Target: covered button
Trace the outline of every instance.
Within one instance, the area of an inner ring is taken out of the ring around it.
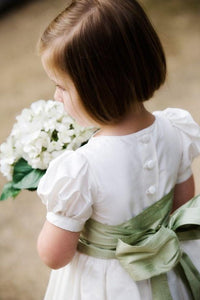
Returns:
[[[155,162],[152,160],[150,160],[145,163],[145,168],[149,169],[153,169],[155,165]]]
[[[147,194],[151,194],[151,195],[155,194],[156,190],[155,186],[153,185],[149,187],[147,191]]]

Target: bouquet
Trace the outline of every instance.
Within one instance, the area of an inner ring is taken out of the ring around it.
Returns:
[[[29,109],[24,109],[19,116],[16,117],[16,122],[13,127],[11,133],[5,142],[0,145],[0,170],[9,182],[4,187],[0,199],[1,200],[7,199],[9,196],[15,198],[22,189],[31,190],[31,191],[36,190],[40,179],[44,174],[51,160],[55,158],[67,149],[71,150],[75,150],[87,142],[96,129],[92,128],[85,128],[80,125],[64,111],[64,108],[62,103],[51,100],[40,100],[33,103]]]

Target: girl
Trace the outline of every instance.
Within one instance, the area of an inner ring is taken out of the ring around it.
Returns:
[[[200,129],[188,112],[178,109],[169,109],[151,114],[144,106],[144,101],[149,100],[157,89],[165,82],[166,66],[165,56],[159,39],[143,9],[136,0],[75,0],[52,21],[42,36],[39,45],[39,50],[45,71],[56,86],[55,100],[63,102],[67,112],[83,126],[93,125],[101,128],[87,144],[75,151],[67,151],[51,163],[45,176],[41,179],[38,189],[38,194],[47,207],[47,219],[38,238],[38,251],[41,259],[53,270],[44,300],[129,300],[172,299],[176,300],[199,299],[200,289],[198,272],[180,248],[178,237],[174,232],[179,225],[188,223],[180,218],[185,215],[180,210],[169,223],[169,213],[187,202],[198,210],[198,198],[191,203],[187,201],[194,196],[194,182],[191,169],[192,160],[200,153]],[[199,255],[199,244],[190,246],[190,241],[181,246],[189,253],[194,264],[200,268]],[[198,214],[195,223],[190,217],[190,223],[200,225]]]

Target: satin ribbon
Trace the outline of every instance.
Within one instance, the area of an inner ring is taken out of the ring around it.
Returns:
[[[99,258],[117,258],[122,266],[129,274],[136,281],[151,279],[153,300],[173,300],[168,286],[166,273],[174,268],[180,275],[191,296],[191,299],[200,300],[200,275],[188,256],[181,250],[179,241],[187,240],[200,239],[200,195],[195,197],[178,209],[170,216],[173,198],[173,190],[171,192],[138,215],[125,223],[116,226],[106,225],[91,219],[87,221],[80,238],[78,246],[78,250],[83,253]]]

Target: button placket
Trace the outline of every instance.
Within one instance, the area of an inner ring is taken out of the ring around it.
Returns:
[[[140,151],[140,155],[143,162],[143,171],[144,177],[143,175],[144,183],[144,191],[148,199],[152,201],[156,200],[157,188],[157,173],[156,162],[157,160],[156,155],[156,151],[154,143],[149,134],[145,134],[145,135],[139,137]]]

